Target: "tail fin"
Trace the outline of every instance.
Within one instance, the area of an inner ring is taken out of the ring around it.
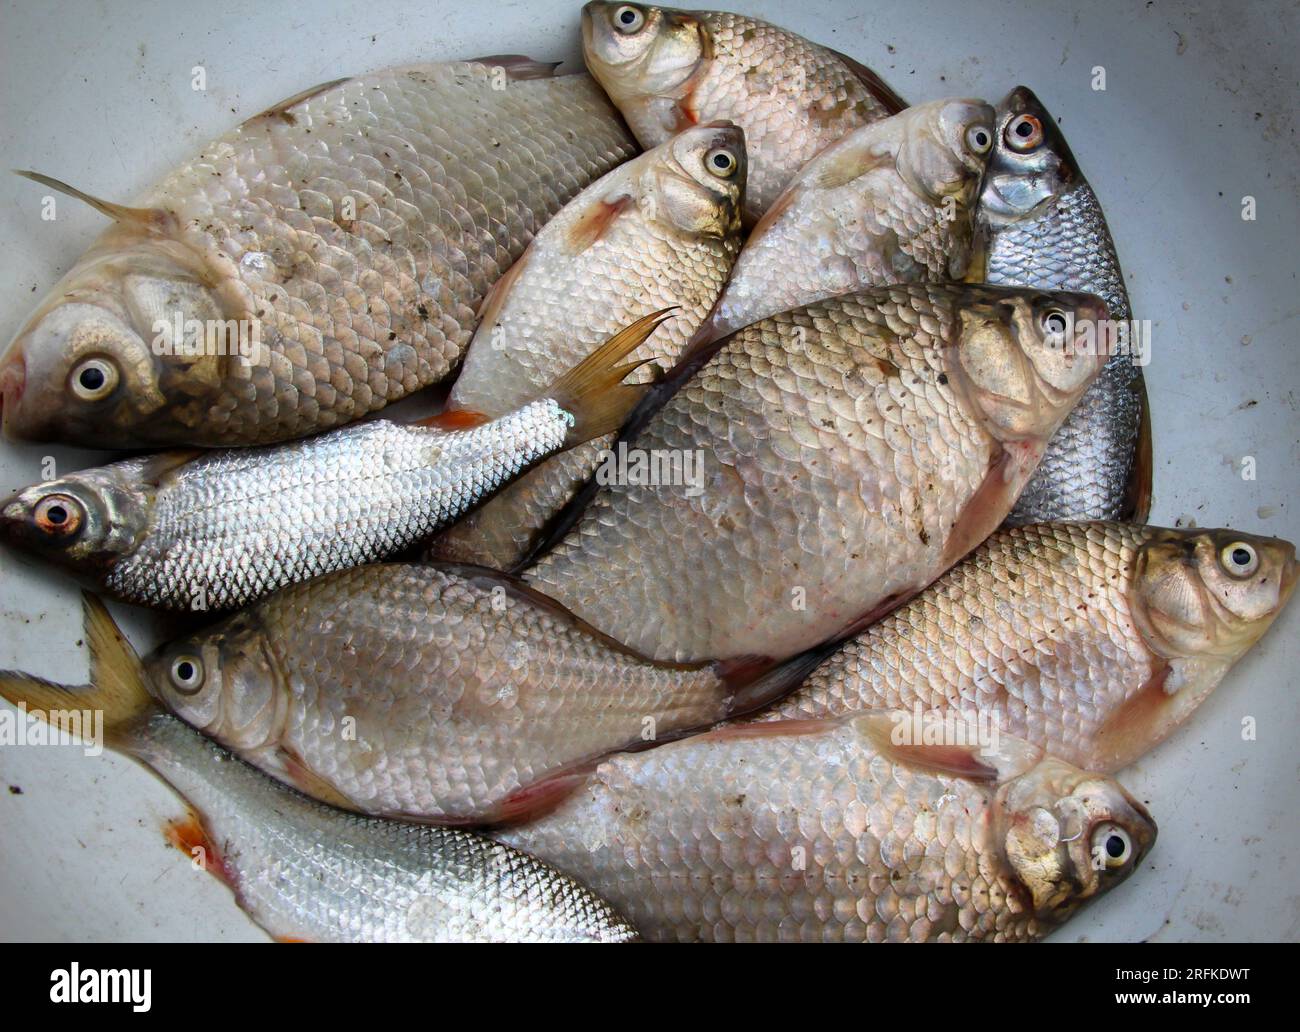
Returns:
[[[135,651],[123,636],[103,604],[93,595],[82,593],[86,640],[90,653],[90,685],[65,686],[15,671],[0,671],[0,695],[15,705],[21,705],[66,733],[75,729],[70,726],[70,712],[90,709],[103,711],[105,734],[111,744],[117,743],[132,724],[154,712],[156,704],[146,688],[143,666]]]
[[[750,657],[723,661],[716,665],[718,675],[734,689],[728,704],[726,719],[748,714],[780,699],[802,684],[808,675],[843,644],[842,639],[820,645],[773,666],[764,664]]]
[[[553,400],[575,418],[566,442],[571,446],[615,431],[623,424],[650,387],[645,384],[633,385],[620,382],[632,371],[644,364],[646,360],[619,363],[638,348],[677,308],[673,307],[661,310],[641,318],[611,337],[594,352],[560,377],[539,395]]]

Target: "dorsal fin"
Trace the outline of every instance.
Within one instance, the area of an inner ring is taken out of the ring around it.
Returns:
[[[333,88],[349,81],[351,77],[344,77],[313,86],[275,104],[247,120],[245,124],[261,119],[279,118],[292,126],[296,121],[290,109]]]
[[[909,106],[883,79],[868,67],[840,52],[826,48],[844,63],[866,89],[886,110],[891,115],[896,114]]]
[[[493,55],[471,59],[470,63],[478,63],[490,67],[498,67],[504,70],[508,78],[514,81],[521,81],[556,77],[556,70],[562,62],[541,62],[524,55],[512,54]]]
[[[136,208],[117,204],[100,199],[52,177],[30,170],[13,170],[16,174],[84,202],[96,210],[116,221],[136,225],[152,234],[161,235],[169,231],[174,226],[174,219],[170,212],[157,208]]]

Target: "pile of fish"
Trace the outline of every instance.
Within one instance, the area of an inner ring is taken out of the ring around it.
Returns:
[[[0,538],[122,602],[191,614],[187,632],[141,659],[94,594],[84,595],[91,683],[65,687],[18,671],[0,674],[0,695],[60,727],[71,710],[102,710],[107,743],[158,772],[193,808],[166,833],[228,883],[251,919],[282,940],[1036,940],[1136,871],[1156,841],[1155,820],[1113,777],[1182,725],[1278,616],[1296,584],[1293,545],[1234,531],[1150,528],[1152,436],[1141,368],[1111,328],[1131,314],[1102,209],[1052,117],[1024,86],[998,103],[950,97],[910,106],[854,59],[745,15],[595,2],[581,11],[588,77],[516,56],[391,69],[308,89],[214,141],[128,208],[29,173],[96,206],[112,224],[37,308],[0,361],[4,430],[13,438],[149,451],[25,487],[0,508]],[[368,417],[413,392],[455,378],[443,412],[416,423]]]

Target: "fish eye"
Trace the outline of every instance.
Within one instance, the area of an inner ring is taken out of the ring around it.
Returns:
[[[631,5],[622,5],[614,11],[612,19],[614,27],[621,33],[630,35],[639,32],[645,24],[645,14],[638,8]]]
[[[728,178],[734,174],[738,166],[737,158],[728,150],[721,148],[716,148],[707,154],[705,160],[706,167],[712,174],[721,178]]]
[[[1056,308],[1046,310],[1042,317],[1041,322],[1044,333],[1050,337],[1057,338],[1064,338],[1069,329],[1069,316],[1063,311]]]
[[[1258,569],[1259,561],[1255,548],[1246,542],[1237,541],[1226,546],[1220,551],[1220,560],[1222,565],[1229,574],[1235,577],[1249,577]]]
[[[193,695],[201,688],[203,680],[203,666],[201,660],[196,656],[186,654],[177,656],[173,661],[170,668],[170,678],[176,690],[186,695]]]
[[[1036,147],[1043,141],[1043,130],[1041,122],[1034,115],[1022,114],[1013,119],[1007,126],[1004,134],[1007,144],[1014,150],[1024,152]]]
[[[100,400],[112,392],[118,384],[119,376],[117,366],[107,359],[98,357],[85,360],[74,368],[70,377],[71,390],[78,398],[88,401]]]
[[[1093,855],[1108,869],[1117,869],[1127,864],[1132,857],[1133,849],[1131,838],[1124,829],[1114,824],[1106,823],[1097,827],[1092,834],[1092,843]]]
[[[85,514],[84,509],[78,501],[70,496],[62,494],[52,494],[43,498],[35,507],[34,516],[36,527],[45,534],[57,537],[67,537],[76,533],[83,523]]]
[[[968,128],[966,132],[966,141],[969,148],[976,153],[981,155],[988,152],[992,146],[993,136],[989,129],[982,125],[976,125]]]

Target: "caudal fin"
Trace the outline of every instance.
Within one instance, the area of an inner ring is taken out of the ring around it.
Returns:
[[[565,442],[570,446],[613,432],[620,428],[648,390],[649,384],[623,384],[623,378],[649,360],[622,362],[634,351],[677,309],[673,307],[654,312],[629,325],[610,338],[589,356],[561,376],[538,396],[553,400],[575,418]]]
[[[142,665],[134,649],[122,634],[102,603],[90,593],[83,593],[85,634],[90,653],[90,684],[78,686],[61,685],[17,671],[0,671],[0,695],[15,705],[24,705],[32,715],[40,717],[66,733],[75,731],[72,721],[87,709],[102,711],[104,732],[111,744],[122,736],[132,724],[153,712],[156,704],[147,689]]]

